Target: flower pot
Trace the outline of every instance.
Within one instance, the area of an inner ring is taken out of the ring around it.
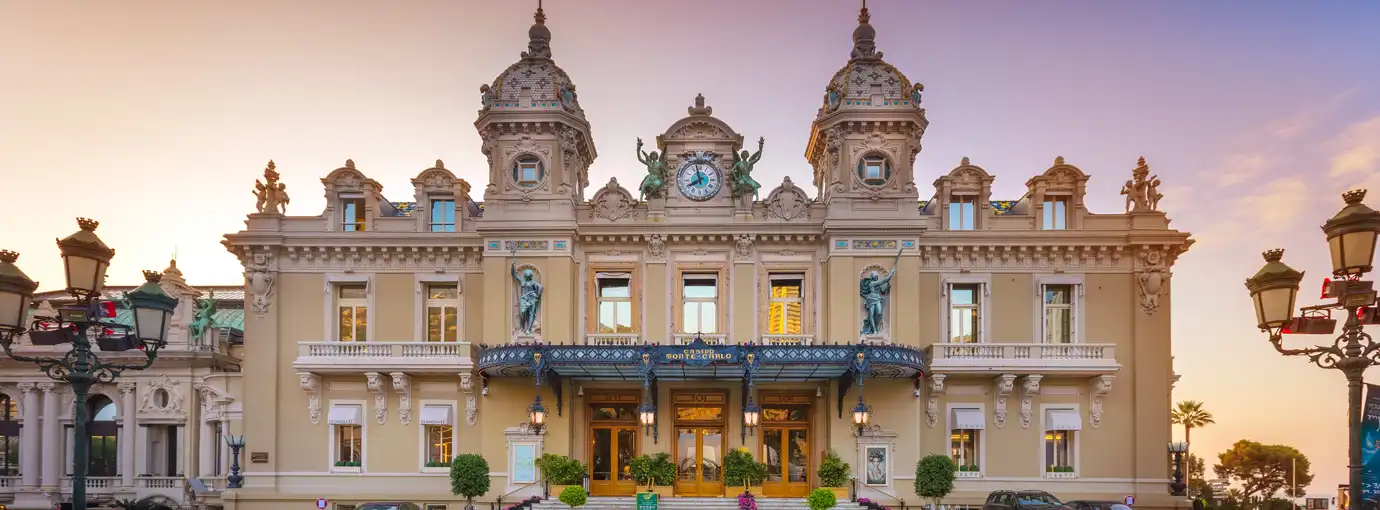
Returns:
[[[670,486],[655,486],[650,489],[650,492],[657,494],[659,497],[659,499],[663,499],[670,498],[674,496],[674,487]]]
[[[849,501],[850,497],[850,489],[846,487],[824,487],[835,495],[836,501],[839,505]]]
[[[549,497],[554,499],[559,497],[562,492],[567,488],[571,487],[575,487],[577,485],[559,485],[553,484],[549,486]]]

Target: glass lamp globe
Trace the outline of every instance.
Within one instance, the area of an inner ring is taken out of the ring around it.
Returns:
[[[1257,313],[1258,325],[1262,330],[1284,327],[1293,317],[1294,305],[1304,273],[1293,269],[1281,262],[1284,250],[1276,249],[1263,253],[1266,263],[1254,276],[1247,279],[1245,284],[1250,292]]]

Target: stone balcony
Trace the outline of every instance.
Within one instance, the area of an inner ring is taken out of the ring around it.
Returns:
[[[1116,373],[1122,366],[1116,361],[1114,344],[978,343],[935,343],[926,349],[926,359],[932,372],[940,374],[1015,374],[1019,375],[1030,374],[1084,376],[1106,375]]]
[[[814,335],[808,334],[767,334],[759,337],[759,343],[763,345],[776,346],[808,346],[813,344]]]
[[[467,342],[299,342],[298,357],[292,362],[295,371],[322,374],[357,374],[369,372],[387,373],[398,372],[417,374],[454,374],[472,369],[473,346]]]

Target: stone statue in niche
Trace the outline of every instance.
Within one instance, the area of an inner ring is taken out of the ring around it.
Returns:
[[[542,285],[535,280],[533,269],[525,269],[519,274],[516,264],[516,250],[513,250],[510,264],[512,277],[518,284],[517,306],[518,310],[518,333],[525,335],[533,335],[536,328],[543,289]]]
[[[645,165],[647,173],[639,187],[639,201],[643,198],[659,198],[664,194],[668,179],[668,164],[665,154],[654,150],[650,154],[642,151],[643,141],[639,138],[637,142],[637,157],[639,162]]]
[[[883,329],[884,301],[889,294],[891,280],[895,274],[901,252],[899,251],[893,263],[892,268],[885,277],[880,277],[876,271],[872,271],[867,276],[860,278],[860,294],[863,302],[864,314],[861,330],[863,336],[881,334]]]

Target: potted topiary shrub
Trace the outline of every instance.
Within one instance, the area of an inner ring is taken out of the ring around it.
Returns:
[[[451,494],[466,497],[466,510],[473,510],[473,498],[483,495],[490,489],[489,467],[486,460],[482,456],[475,454],[463,454],[454,457],[450,466]]]
[[[851,473],[851,466],[845,462],[835,452],[831,451],[822,459],[817,472],[821,488],[827,489],[832,492],[836,501],[848,501],[850,497],[850,491],[848,484]]]
[[[915,475],[915,492],[918,497],[933,499],[936,507],[940,505],[941,499],[953,492],[956,475],[957,466],[948,456],[940,454],[931,454],[923,458],[917,463]]]
[[[744,449],[733,449],[725,453],[723,465],[723,478],[725,497],[738,495],[744,493],[761,492],[761,485],[766,475],[766,465],[755,461],[750,453]]]
[[[663,452],[649,455],[645,454],[635,458],[629,463],[630,473],[636,485],[648,487],[644,493],[653,493],[661,497],[671,497],[673,493],[673,485],[676,474],[676,465],[671,461],[669,453]]]
[[[833,491],[828,488],[821,487],[813,490],[809,495],[807,499],[807,504],[810,510],[826,510],[836,506],[838,502]]]
[[[587,500],[587,496],[586,492],[582,486],[574,485],[567,485],[559,494],[559,500],[563,503],[569,505],[572,509],[586,504]]]
[[[564,493],[566,488],[572,486],[582,486],[582,482],[586,472],[584,464],[577,460],[562,455],[552,454],[544,454],[534,462],[540,471],[542,477],[548,485],[548,494],[559,496]]]

